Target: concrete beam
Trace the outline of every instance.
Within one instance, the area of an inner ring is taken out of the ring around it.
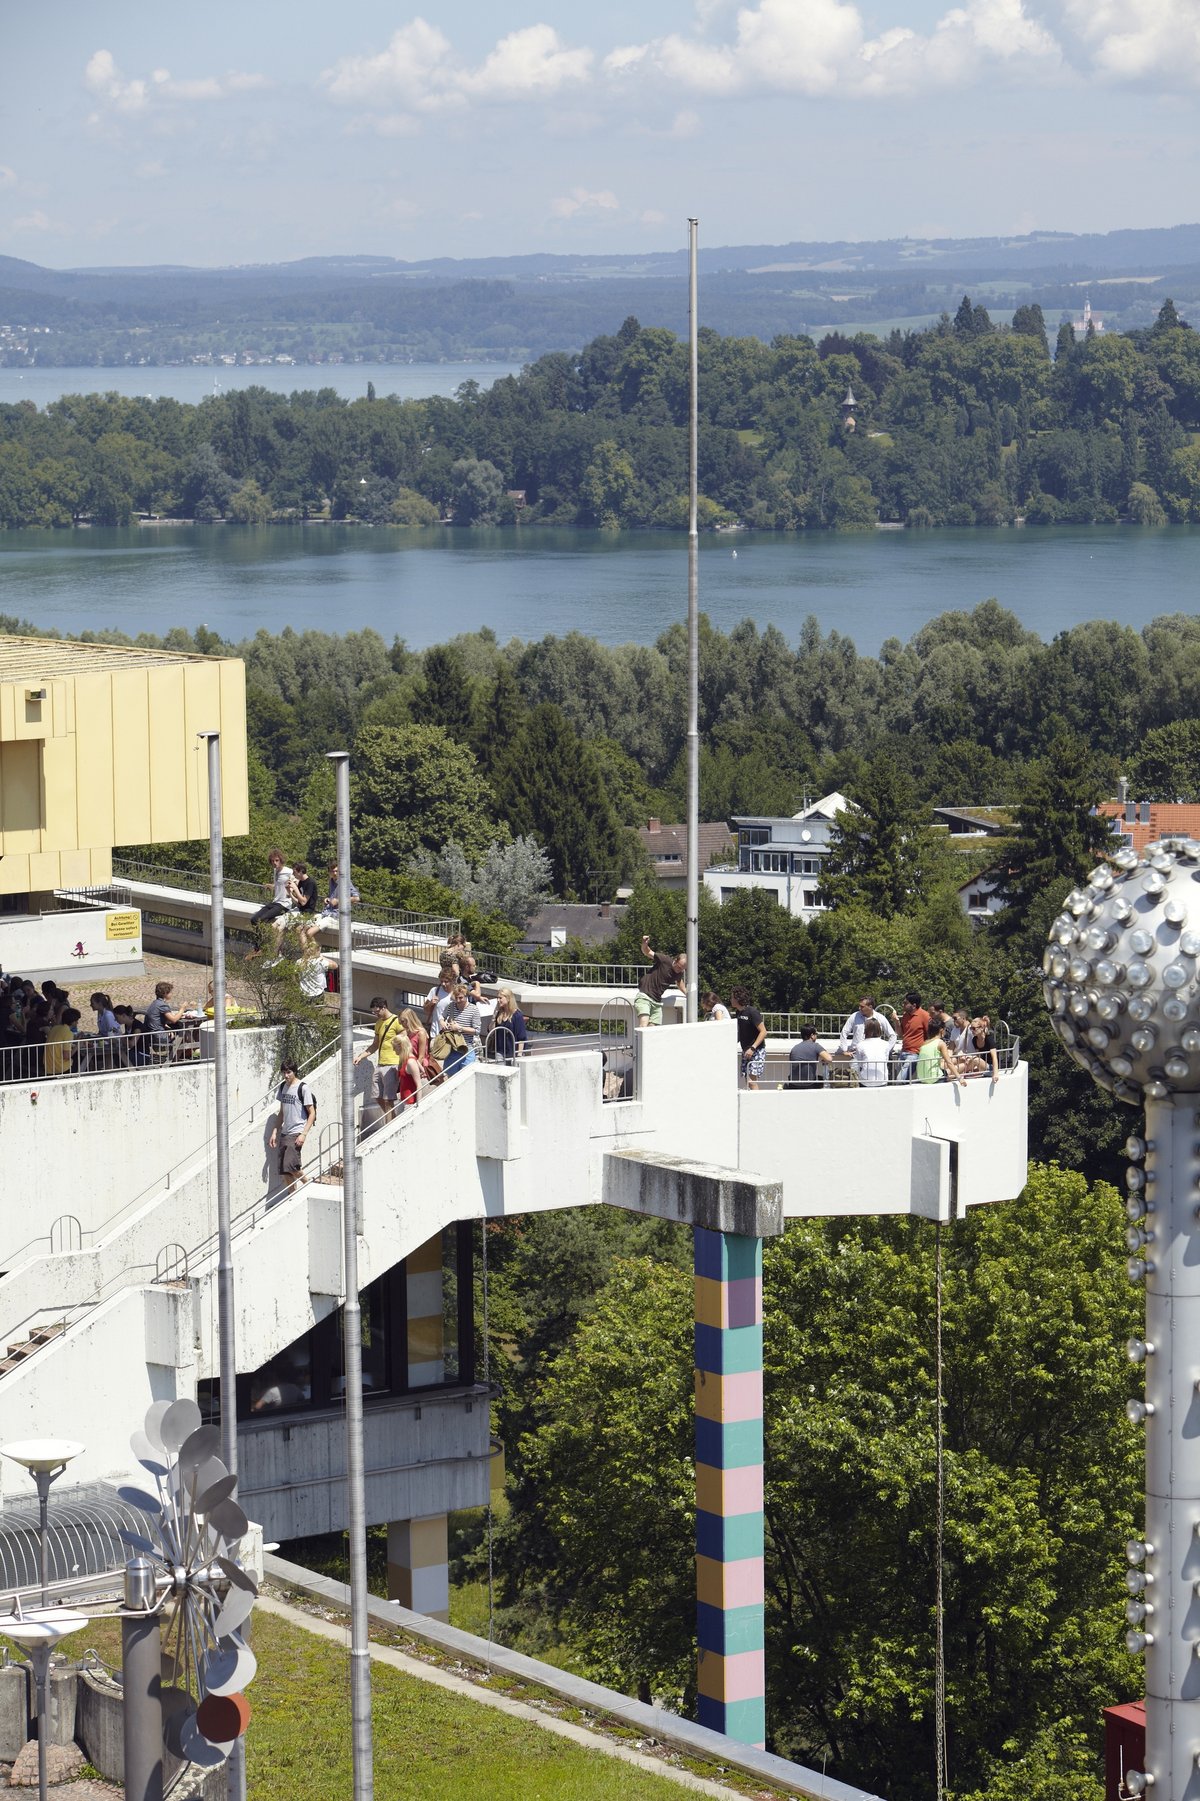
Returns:
[[[696,1228],[754,1238],[776,1237],[783,1232],[783,1183],[740,1170],[694,1162],[645,1150],[614,1150],[604,1154],[601,1198],[606,1204]]]

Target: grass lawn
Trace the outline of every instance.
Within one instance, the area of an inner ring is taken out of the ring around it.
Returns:
[[[376,1793],[381,1801],[569,1801],[680,1801],[680,1785],[636,1769],[602,1753],[586,1751],[537,1727],[375,1663],[373,1670]],[[252,1801],[306,1801],[312,1794],[347,1795],[351,1792],[349,1729],[349,1652],[263,1613],[255,1621],[255,1649],[263,1664],[249,1694],[256,1712],[248,1734],[248,1787]]]
[[[678,1801],[686,1791],[679,1784],[569,1742],[533,1724],[471,1701],[376,1662],[372,1670],[376,1794],[380,1801]],[[253,1717],[246,1737],[249,1801],[311,1801],[311,1796],[348,1796],[352,1791],[349,1696],[349,1650],[264,1612],[255,1615],[252,1638],[260,1669],[248,1692]],[[120,1661],[120,1626],[116,1620],[100,1620],[62,1646],[66,1656],[77,1657],[92,1647],[111,1665]]]

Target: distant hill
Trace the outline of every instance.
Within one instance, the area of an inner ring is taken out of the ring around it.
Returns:
[[[282,264],[200,268],[173,265],[52,269],[0,255],[0,361],[101,365],[231,354],[386,360],[479,356],[514,360],[579,346],[629,316],[681,332],[686,326],[686,250],[407,261],[363,255],[309,257]],[[1112,330],[1145,324],[1169,293],[1183,310],[1200,308],[1200,223],[1093,235],[1043,232],[1001,238],[826,241],[710,247],[700,250],[703,321],[723,333],[756,336],[917,326],[955,307],[965,290],[1002,319],[1021,303],[1038,300],[1051,323],[1081,308],[1085,290]]]

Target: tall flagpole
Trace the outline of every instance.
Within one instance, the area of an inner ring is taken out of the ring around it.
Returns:
[[[346,1452],[351,1611],[351,1692],[353,1801],[372,1801],[374,1791],[369,1634],[362,1384],[361,1306],[358,1286],[359,1174],[354,1114],[353,992],[349,754],[345,752],[328,753],[335,767],[340,1015],[343,1226],[343,1362],[345,1389]]]
[[[697,219],[691,218],[689,222],[689,305],[690,345],[688,603],[688,668],[686,934],[687,971],[686,982],[686,1017],[692,1024],[699,1019],[698,929],[699,925],[699,760],[700,754],[698,712],[699,659],[698,604],[698,336]]]
[[[226,992],[226,938],[223,885],[223,801],[219,731],[200,732],[199,736],[206,740],[209,820],[214,1054],[214,1082],[218,1237],[218,1305],[220,1388],[221,1396],[220,1423],[222,1459],[231,1475],[237,1472],[237,1422],[234,1270],[232,1249]],[[246,1777],[243,1740],[236,1741],[228,1763],[228,1801],[246,1801]]]

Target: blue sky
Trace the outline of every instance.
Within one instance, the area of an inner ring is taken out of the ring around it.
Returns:
[[[10,0],[0,27],[5,96],[0,123],[0,251],[54,266],[113,263],[243,263],[352,252],[422,257],[668,248],[682,242],[692,212],[707,245],[813,238],[988,234],[1172,224],[1195,219],[1196,103],[1200,82],[1200,0],[644,0],[588,9],[554,0],[462,0],[421,9],[362,0],[340,7],[303,0],[215,0],[188,10],[135,0],[44,0],[40,8]]]

